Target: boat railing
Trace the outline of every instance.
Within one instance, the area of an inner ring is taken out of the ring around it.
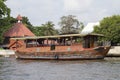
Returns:
[[[97,47],[98,46],[111,46],[111,41],[98,41],[93,44]]]
[[[104,41],[103,44],[103,46],[111,46],[111,41]]]
[[[45,47],[54,45],[57,46],[71,46],[67,44],[27,44],[26,46],[27,48],[34,47]]]

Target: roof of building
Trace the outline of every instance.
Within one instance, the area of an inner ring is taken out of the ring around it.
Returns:
[[[99,25],[99,22],[95,22],[97,23],[88,23],[87,26],[85,26],[83,30],[82,29],[81,34],[85,34],[92,33],[94,29],[94,26]]]
[[[4,35],[4,37],[18,37],[31,36],[35,36],[22,22],[18,22],[14,24]],[[22,20],[21,16],[19,14],[17,18],[18,20]]]

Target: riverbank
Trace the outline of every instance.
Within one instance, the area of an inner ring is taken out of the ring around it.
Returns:
[[[120,46],[112,46],[108,53],[106,57],[120,57]]]
[[[16,53],[12,50],[7,50],[1,49],[0,52],[0,56],[8,57],[16,55],[14,54]]]

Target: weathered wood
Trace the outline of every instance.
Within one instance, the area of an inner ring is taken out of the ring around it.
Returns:
[[[62,60],[68,60],[72,59],[70,60],[83,59],[103,59],[106,55],[110,48],[111,47],[98,47],[96,48],[83,50],[81,51],[59,51],[55,52],[57,51],[42,52],[30,52],[32,53],[28,52],[16,52],[16,55],[18,59],[41,59],[39,60],[47,59],[52,60],[50,59],[55,60],[59,60],[57,59]]]

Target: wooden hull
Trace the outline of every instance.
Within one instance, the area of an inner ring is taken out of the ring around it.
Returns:
[[[87,49],[80,51],[63,51],[55,52],[57,51],[42,52],[28,52],[30,53],[26,52],[16,52],[16,58],[21,59],[36,60],[83,60],[98,59],[104,59],[104,58],[108,52],[110,48],[111,47],[101,47],[103,46],[91,49]]]

